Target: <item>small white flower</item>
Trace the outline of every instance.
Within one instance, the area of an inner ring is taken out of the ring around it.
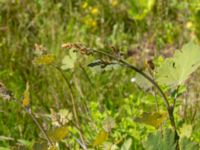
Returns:
[[[132,79],[131,77],[131,82],[135,82],[136,80],[136,78],[134,76]]]

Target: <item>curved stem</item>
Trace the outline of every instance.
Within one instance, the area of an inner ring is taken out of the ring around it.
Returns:
[[[154,87],[158,90],[160,94],[163,98],[163,100],[167,109],[167,110],[169,117],[171,125],[173,128],[175,132],[175,138],[176,140],[179,139],[179,138],[176,127],[174,119],[173,110],[173,109],[170,105],[168,99],[163,91],[156,81],[155,81],[148,75],[139,69],[123,60],[120,58],[114,56],[102,51],[97,50],[93,50],[94,52],[102,54],[111,58],[114,60],[118,61],[119,62],[123,65],[135,71],[141,75],[145,78],[150,82],[152,83]]]

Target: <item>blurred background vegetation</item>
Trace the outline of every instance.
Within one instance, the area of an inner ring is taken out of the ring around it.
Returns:
[[[74,126],[74,122],[73,105],[70,99],[69,88],[60,72],[51,66],[38,66],[33,63],[35,55],[36,44],[55,56],[57,64],[61,65],[64,57],[69,53],[61,48],[62,43],[82,43],[89,47],[93,47],[110,52],[110,46],[114,46],[120,50],[130,63],[134,64],[140,68],[146,68],[148,60],[154,60],[159,63],[160,56],[167,57],[172,56],[175,50],[181,47],[185,43],[189,41],[194,41],[200,43],[200,0],[167,0],[163,1],[155,0],[52,0],[0,0],[0,81],[4,83],[13,93],[20,100],[26,87],[26,82],[30,83],[31,103],[32,109],[46,131],[54,129],[55,123],[52,119],[52,112],[59,113],[68,117],[67,123],[72,133],[79,139],[80,137],[79,131]],[[150,126],[134,122],[133,118],[144,112],[158,109],[155,102],[155,94],[151,91],[147,93],[140,89],[136,84],[131,82],[131,78],[135,76],[134,72],[123,68],[98,70],[89,68],[86,66],[96,58],[77,55],[72,68],[63,71],[65,76],[69,81],[72,88],[80,127],[86,143],[91,146],[96,136],[103,127],[105,120],[114,120],[115,126],[104,144],[98,147],[103,149],[120,148],[127,139],[131,139],[131,149],[143,149],[143,142],[148,134],[156,129]],[[14,102],[0,100],[0,149],[31,149],[35,143],[45,141],[41,132],[27,114],[23,111],[19,105]],[[183,129],[186,125],[192,127],[189,137],[196,142],[200,142],[200,129],[199,124],[200,120],[199,77],[199,71],[191,77],[185,88],[188,89],[178,102],[176,112],[176,121],[179,129]],[[71,134],[59,142],[60,149],[79,149],[79,145]],[[161,98],[157,95],[159,109],[165,111]],[[163,126],[169,126],[168,120]]]

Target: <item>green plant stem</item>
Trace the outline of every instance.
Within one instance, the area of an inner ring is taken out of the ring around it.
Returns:
[[[94,86],[94,85],[91,80],[87,72],[84,67],[80,64],[81,65],[79,65],[85,75],[87,79],[91,85],[93,88]]]
[[[17,98],[13,97],[13,100],[23,108],[33,121],[36,126],[37,126],[44,136],[50,145],[51,146],[53,147],[54,145],[50,138],[49,137],[45,130],[40,124],[36,118],[29,105],[29,107],[23,107],[20,102]]]
[[[70,84],[70,83],[62,70],[57,66],[53,65],[54,68],[59,72],[60,72],[60,73],[64,79],[67,84],[69,89],[70,89],[70,97],[72,101],[73,110],[74,118],[75,118],[78,129],[81,130],[81,129],[78,117],[76,108],[75,103],[74,95],[73,94],[73,90]],[[82,142],[86,148],[86,150],[87,150],[87,147],[83,137],[82,132],[79,131],[79,134]]]
[[[24,108],[29,115],[36,125],[40,130],[43,134],[50,145],[53,147],[55,145],[53,143],[44,129],[40,124],[33,113],[31,109],[32,108]]]
[[[114,60],[118,61],[119,62],[123,65],[135,71],[141,75],[145,78],[150,82],[152,83],[154,87],[158,90],[160,94],[163,98],[165,105],[167,109],[168,114],[170,121],[172,127],[173,127],[175,134],[175,140],[177,141],[179,138],[176,127],[173,113],[173,108],[174,107],[170,106],[168,99],[163,91],[156,81],[155,82],[152,78],[142,71],[134,66],[128,63],[124,60],[123,60],[120,58],[114,56],[102,51],[96,50],[92,50],[97,53],[102,54],[111,58]]]
[[[174,106],[175,107],[178,94],[180,86],[179,85],[176,89],[176,91],[175,95],[173,99],[173,106],[172,106],[174,110]]]

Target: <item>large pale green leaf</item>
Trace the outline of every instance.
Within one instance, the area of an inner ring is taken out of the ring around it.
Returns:
[[[159,131],[156,133],[155,134],[151,133],[148,135],[147,139],[144,143],[144,146],[145,150],[175,150],[176,148],[176,144],[174,140],[174,136],[175,136],[172,130],[168,129],[167,129],[162,133]]]
[[[192,141],[188,138],[184,137],[185,138],[181,138],[180,141],[179,146],[180,144],[180,150],[199,150],[199,148],[200,148],[198,144]]]
[[[175,86],[179,85],[185,81],[189,76],[192,73],[200,66],[200,47],[192,43],[187,43],[189,44],[184,45],[181,51],[176,51],[174,57],[166,59],[156,71],[156,78],[159,83],[165,85],[171,86]]]

